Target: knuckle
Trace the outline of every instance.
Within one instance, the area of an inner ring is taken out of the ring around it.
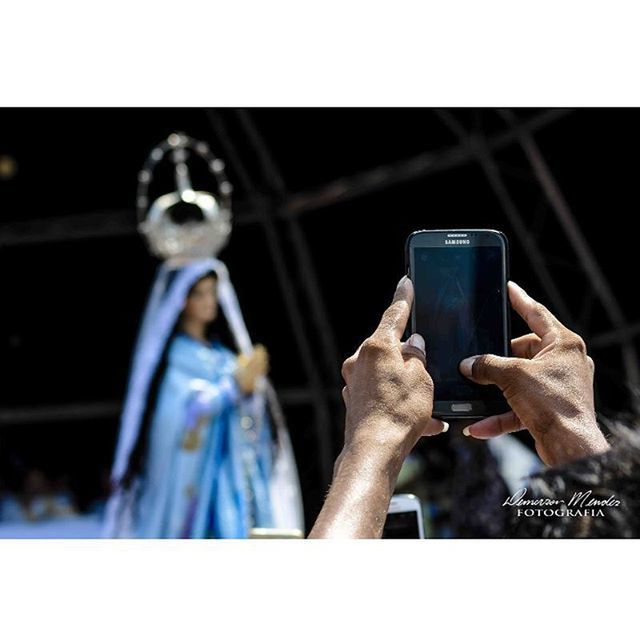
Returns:
[[[500,358],[491,354],[484,354],[476,359],[473,365],[472,374],[473,378],[482,381],[490,382],[496,384],[502,388],[512,380],[520,375],[522,370],[529,361],[516,358]]]
[[[386,347],[378,338],[371,336],[365,340],[362,344],[360,351],[365,355],[374,356],[380,355],[386,351]]]
[[[342,377],[346,380],[349,376],[354,365],[354,360],[355,360],[354,356],[350,356],[349,358],[345,359],[342,365],[341,369],[341,373]]]
[[[587,350],[586,344],[582,337],[575,333],[571,331],[567,331],[563,338],[564,346],[568,349],[572,351],[576,351],[586,356]]]
[[[587,352],[587,347],[585,342],[583,338],[579,336],[576,336],[575,347],[580,353],[586,356]]]
[[[426,375],[423,379],[425,387],[429,392],[433,392],[434,390],[434,384],[433,380],[429,374],[425,371]]]
[[[513,381],[517,381],[525,387],[528,387],[536,378],[539,374],[538,363],[534,360],[527,360],[523,361],[519,361],[511,363],[508,368],[509,370],[509,378]]]
[[[480,355],[473,363],[472,370],[472,376],[475,378],[484,378],[487,373],[491,363],[492,357],[490,354]]]

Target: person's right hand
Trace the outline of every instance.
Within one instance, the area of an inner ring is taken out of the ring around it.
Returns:
[[[242,354],[237,357],[237,366],[235,374],[236,381],[242,392],[246,394],[251,393],[255,390],[256,380],[267,373],[268,369],[268,353],[263,345],[257,344],[249,356]]]
[[[485,439],[526,428],[533,436],[538,454],[547,465],[556,465],[605,451],[609,446],[598,426],[595,415],[593,389],[594,362],[588,355],[583,339],[561,324],[547,308],[534,300],[520,287],[513,282],[508,282],[511,305],[534,332],[511,340],[513,358],[487,354],[466,358],[460,364],[460,372],[479,384],[497,384],[513,411],[503,414],[486,418],[465,428],[463,433],[476,438]]]

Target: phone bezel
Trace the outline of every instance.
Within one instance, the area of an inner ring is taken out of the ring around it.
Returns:
[[[488,246],[500,246],[502,250],[502,269],[504,281],[502,288],[502,298],[504,333],[503,353],[496,355],[511,356],[511,336],[510,317],[507,284],[509,277],[509,247],[506,235],[500,231],[491,229],[439,229],[435,230],[418,230],[409,235],[405,244],[405,259],[407,275],[411,278],[413,267],[413,252],[415,248],[439,246],[433,244],[434,236],[442,236],[443,241],[450,234],[469,234],[469,248],[476,246],[486,246],[486,242],[479,243],[480,236],[483,240],[495,240],[495,244],[491,242]],[[491,401],[485,400],[470,400],[463,398],[456,399],[438,400],[436,388],[433,409],[433,415],[438,418],[455,419],[481,418],[509,411],[509,404],[504,400]],[[415,311],[416,305],[414,303],[411,313],[411,331],[415,333]],[[464,405],[469,405],[469,411],[452,411],[452,405]],[[420,244],[420,238],[427,239],[427,233],[431,244]],[[428,345],[428,336],[424,337]]]
[[[413,494],[396,494],[392,496],[388,510],[387,515],[391,514],[406,513],[410,512],[414,513],[417,520],[420,540],[425,538],[422,508],[420,500]]]

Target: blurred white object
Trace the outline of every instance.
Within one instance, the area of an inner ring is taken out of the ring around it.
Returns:
[[[232,187],[225,175],[223,161],[213,155],[206,143],[195,140],[183,134],[174,133],[151,151],[138,177],[137,205],[139,229],[154,254],[163,259],[192,259],[214,257],[227,244],[231,231],[231,199]],[[169,154],[175,166],[176,191],[159,196],[149,205],[148,190],[157,164]],[[217,182],[218,196],[205,191],[195,191],[192,187],[186,162],[191,152],[204,161]],[[171,210],[180,205],[196,206],[200,211],[201,218],[180,222],[174,219]]]
[[[98,514],[88,514],[35,522],[14,522],[0,523],[0,539],[89,539],[102,537],[102,517]]]
[[[199,207],[203,215],[202,220],[177,223],[171,217],[170,208],[181,202],[185,202],[180,193],[176,192],[163,195],[154,201],[145,220],[138,227],[145,237],[154,254],[164,259],[177,257],[192,258],[214,256],[227,244],[231,229],[231,210],[220,208],[217,201],[211,194],[199,191],[193,192],[194,198],[189,203]]]
[[[524,487],[528,485],[528,476],[538,471],[544,466],[538,456],[511,434],[504,434],[487,441],[490,450],[496,460],[499,471],[508,488],[512,495]]]

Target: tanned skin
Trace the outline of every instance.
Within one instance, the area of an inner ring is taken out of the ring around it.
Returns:
[[[400,341],[409,318],[414,295],[411,281],[405,277],[399,283],[392,302],[374,332],[343,365],[342,372],[346,384],[342,392],[346,410],[345,441],[343,449],[335,464],[333,482],[322,509],[310,534],[309,538],[380,538],[402,462],[421,437],[435,435],[448,430],[448,424],[432,418],[433,382],[428,373],[424,339],[415,333],[404,343]],[[533,333],[512,340],[513,357],[505,358],[492,355],[473,356],[460,363],[460,371],[478,384],[498,384],[513,410],[509,413],[484,419],[465,428],[465,435],[484,439],[525,428],[532,434],[540,458],[548,465],[556,465],[606,451],[609,447],[596,422],[593,395],[593,363],[581,338],[562,325],[545,307],[531,298],[514,283],[508,283],[511,305],[526,321]]]

